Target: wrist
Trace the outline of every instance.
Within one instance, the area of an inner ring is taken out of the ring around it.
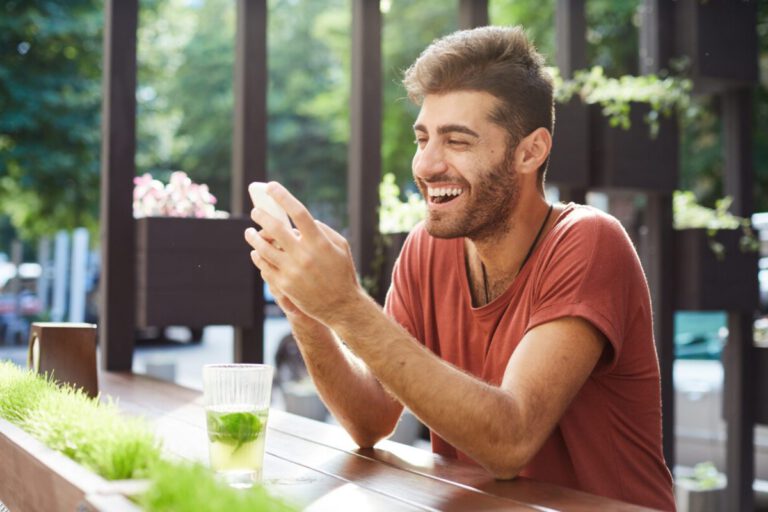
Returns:
[[[326,325],[335,332],[343,339],[346,339],[349,334],[352,334],[359,329],[361,321],[366,318],[370,318],[373,309],[380,309],[378,305],[367,293],[362,287],[357,286],[352,293],[336,306],[329,316]]]

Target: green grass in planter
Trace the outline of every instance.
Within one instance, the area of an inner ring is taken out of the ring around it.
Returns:
[[[56,386],[49,380],[32,376],[9,361],[0,361],[0,416],[8,421],[17,425],[28,416],[30,410],[36,407],[41,397],[54,391]]]
[[[96,473],[109,480],[146,477],[149,466],[159,458],[160,452],[159,444],[148,425],[141,418],[125,418],[112,403],[101,403],[91,399],[81,391],[67,386],[58,386],[49,379],[41,377],[30,371],[21,370],[11,363],[1,362],[0,367],[0,416],[13,423],[47,446],[62,453]]]
[[[138,498],[139,504],[149,512],[216,512],[220,511],[235,512],[288,512],[296,509],[273,497],[263,488],[258,486],[245,490],[231,488],[224,483],[216,479],[209,469],[201,464],[161,462],[151,470],[152,485],[148,491]]]

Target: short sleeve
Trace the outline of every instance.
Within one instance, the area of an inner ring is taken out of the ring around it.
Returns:
[[[620,223],[615,219],[604,214],[590,212],[558,233],[555,243],[538,268],[532,312],[526,331],[547,322],[566,317],[579,317],[588,321],[604,334],[611,345],[612,353],[604,355],[595,372],[601,373],[614,367],[620,356],[634,304],[633,294],[647,292],[642,269],[631,241]]]
[[[387,315],[395,320],[415,338],[423,341],[422,327],[423,323],[419,321],[421,313],[421,299],[419,293],[419,276],[423,274],[419,270],[420,261],[419,257],[418,240],[421,236],[417,227],[407,238],[393,268],[391,283],[385,299],[384,310]]]

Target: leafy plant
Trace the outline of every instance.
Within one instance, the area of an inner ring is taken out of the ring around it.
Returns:
[[[702,490],[708,490],[717,489],[725,487],[726,483],[725,475],[719,472],[713,463],[708,461],[696,464],[690,477],[682,478],[686,481],[694,484],[697,489]]]
[[[692,85],[691,80],[672,77],[662,78],[654,74],[638,76],[625,75],[618,78],[607,77],[602,67],[596,66],[590,69],[575,71],[573,79],[563,79],[556,68],[549,68],[555,82],[555,100],[561,103],[567,103],[574,95],[579,96],[586,104],[599,104],[602,108],[602,114],[609,118],[610,125],[627,129],[631,126],[630,117],[631,103],[644,103],[649,105],[650,109],[645,118],[650,127],[652,137],[657,137],[659,129],[659,122],[662,115],[669,116],[674,112],[687,113],[691,107],[690,96]]]
[[[690,191],[675,191],[673,196],[674,230],[704,228],[708,230],[710,248],[721,261],[725,256],[725,247],[713,237],[717,231],[723,229],[741,229],[740,248],[743,252],[751,251],[756,252],[759,248],[759,243],[752,229],[749,219],[733,215],[727,211],[732,202],[732,198],[728,197],[716,201],[715,208],[708,208],[697,203],[695,195]]]
[[[379,186],[380,207],[379,212],[379,233],[386,234],[408,232],[420,221],[424,218],[426,207],[424,200],[419,194],[411,193],[406,193],[406,201],[401,200],[401,193],[393,173],[386,173]]]

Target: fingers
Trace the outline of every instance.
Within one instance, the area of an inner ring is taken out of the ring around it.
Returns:
[[[251,210],[251,219],[263,229],[259,233],[262,238],[271,243],[273,242],[278,249],[283,249],[290,246],[295,239],[294,230],[281,221],[272,216],[270,213],[260,208],[255,208]]]
[[[248,228],[245,232],[245,238],[249,245],[254,249],[251,253],[251,259],[258,268],[263,271],[265,267],[271,270],[279,268],[279,264],[281,257],[282,251],[267,240],[258,232],[253,228]]]
[[[307,208],[286,189],[277,182],[270,182],[267,186],[266,191],[287,213],[302,235],[310,238],[317,237],[320,232]]]
[[[315,223],[323,234],[335,245],[345,249],[348,245],[348,242],[343,236],[321,221],[315,220]]]

